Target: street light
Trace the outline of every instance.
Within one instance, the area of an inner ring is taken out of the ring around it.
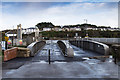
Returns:
[[[85,23],[86,23],[85,28],[89,27],[87,25],[88,20],[86,19],[84,19]],[[86,37],[88,35],[87,28],[85,31]]]
[[[13,47],[14,35],[14,25],[13,28],[13,32],[12,41],[12,45]]]
[[[87,25],[87,21],[89,20],[85,19],[84,20]]]
[[[36,40],[37,43],[39,35],[39,30],[37,26],[36,28],[35,36]]]
[[[77,37],[78,37],[78,33],[75,33],[76,43],[77,47],[78,46]]]

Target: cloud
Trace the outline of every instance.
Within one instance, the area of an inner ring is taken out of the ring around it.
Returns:
[[[1,0],[4,2],[119,2],[119,0]]]
[[[72,4],[65,6],[61,7],[57,7],[48,9],[49,10],[44,12],[47,12],[48,15],[49,13],[48,17],[48,19],[50,14],[51,18],[53,17],[53,18],[57,20],[52,21],[58,24],[60,23],[64,25],[65,24],[74,24],[83,23],[83,19],[88,19],[88,22],[94,24],[99,25],[103,25],[108,26],[117,27],[117,8],[106,8],[108,4],[106,3],[76,3],[78,4],[74,3],[76,4]],[[52,16],[56,16],[56,18],[55,18]]]
[[[1,25],[2,27],[1,23],[2,25],[2,3],[0,1],[0,32],[2,30]]]
[[[118,20],[117,15],[118,15],[117,8],[117,3],[84,3],[76,2],[74,3],[43,3],[45,4],[39,3],[17,3],[13,5],[9,4],[9,7],[6,3],[4,6],[6,8],[2,8],[4,9],[2,18],[3,22],[2,28],[3,26],[4,28],[2,29],[6,29],[14,27],[12,26],[17,27],[15,26],[21,23],[23,28],[35,26],[37,23],[42,22],[51,22],[56,25],[61,25],[76,24],[80,24],[84,23],[84,19],[88,19],[88,23],[99,25],[103,25],[108,26],[117,27]],[[10,8],[14,10],[12,11],[13,10],[8,11]]]
[[[118,4],[118,25],[120,29],[120,1]]]

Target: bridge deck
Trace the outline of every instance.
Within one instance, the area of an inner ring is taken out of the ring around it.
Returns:
[[[87,57],[98,56],[99,54],[88,51],[83,50],[72,45],[72,46],[74,50],[75,56],[72,58],[68,58],[63,56],[56,43],[52,43],[54,44],[46,44],[44,48],[40,51],[38,53],[36,56],[28,58],[17,58],[7,62],[4,62],[3,67],[2,77],[5,78],[117,78],[118,76],[118,66],[116,65],[112,62],[107,61],[103,62],[103,61],[97,59],[93,59],[85,60],[82,58]],[[53,61],[50,66],[47,61],[48,61],[48,49],[51,49],[51,61]],[[60,61],[62,62],[59,62]]]
[[[51,56],[50,55],[51,61],[64,60],[65,60],[65,58],[61,53],[61,52],[58,47],[56,43],[51,44],[53,45],[50,44],[46,44],[44,48],[40,51],[38,52],[36,56],[31,60],[34,61],[42,61],[40,60],[48,61],[48,51],[50,48],[50,52]]]
[[[44,48],[40,51],[38,52],[36,56],[31,60],[34,62],[44,61],[43,60],[47,62],[48,62],[48,51],[50,48],[51,59],[52,63],[54,61],[68,61],[66,62],[71,61],[83,61],[83,57],[89,57],[96,56],[100,56],[100,54],[88,51],[83,50],[77,47],[72,45],[72,46],[74,50],[74,57],[72,58],[64,57],[61,52],[57,44],[58,43],[54,43],[50,44],[46,44]]]

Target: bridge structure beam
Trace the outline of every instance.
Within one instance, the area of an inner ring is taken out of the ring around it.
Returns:
[[[95,41],[89,40],[70,40],[69,42],[73,45],[74,45],[83,49],[88,50],[99,53],[104,55],[108,55],[109,54],[109,50],[110,50],[108,45]]]
[[[57,43],[64,56],[69,57],[74,57],[74,53],[73,49],[70,45],[69,42],[62,41],[58,41]]]
[[[30,56],[35,56],[37,52],[43,48],[45,46],[46,42],[44,41],[40,41],[38,42],[34,42],[27,46],[28,49],[29,47],[30,51]]]

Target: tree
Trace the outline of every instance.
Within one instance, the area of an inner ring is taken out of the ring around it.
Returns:
[[[42,23],[38,23],[36,26],[41,30],[44,28],[53,28],[55,26],[50,22],[40,22]]]

